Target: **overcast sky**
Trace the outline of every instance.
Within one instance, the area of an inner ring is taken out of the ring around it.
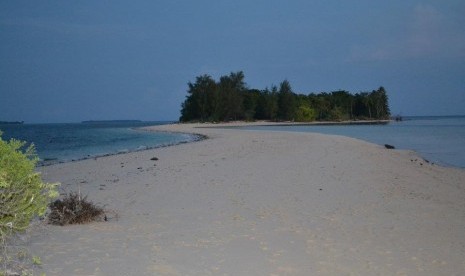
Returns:
[[[388,92],[392,113],[406,115],[442,115],[465,114],[465,0],[401,0],[379,1],[375,0],[255,1],[188,0],[183,1],[38,1],[2,0],[0,4],[0,120],[23,120],[27,122],[75,122],[94,119],[178,120],[180,107],[186,96],[187,82],[202,74],[211,74],[215,79],[232,71],[243,70],[248,87],[262,89],[288,79],[294,92],[305,93],[344,89],[351,92],[370,91],[383,85]]]

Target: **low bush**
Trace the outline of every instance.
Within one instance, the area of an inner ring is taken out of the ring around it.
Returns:
[[[33,218],[44,216],[50,200],[58,196],[57,184],[43,183],[40,173],[36,172],[35,169],[38,159],[33,145],[26,147],[26,143],[15,139],[4,141],[1,137],[0,131],[0,275],[19,270],[24,272],[26,270],[19,268],[23,258],[18,257],[24,254],[16,254],[23,249],[12,245],[14,238],[17,234],[22,233],[28,228]]]
[[[87,200],[87,197],[81,197],[80,193],[75,193],[71,192],[62,199],[58,199],[50,204],[50,209],[51,211],[48,217],[49,223],[54,225],[81,224],[101,220],[106,218],[105,214],[104,209],[98,206]]]
[[[9,233],[14,233],[25,230],[29,225],[32,218],[36,216],[43,216],[46,211],[49,201],[59,195],[56,189],[57,184],[43,183],[40,173],[35,172],[35,167],[38,160],[33,144],[24,150],[26,143],[13,139],[7,142],[1,139],[1,131],[0,133],[0,238],[4,238]]]

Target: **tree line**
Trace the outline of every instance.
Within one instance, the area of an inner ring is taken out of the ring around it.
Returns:
[[[263,90],[248,88],[244,80],[244,73],[240,71],[221,76],[218,82],[208,75],[201,75],[196,77],[195,82],[188,82],[188,94],[182,105],[180,122],[196,121],[205,122],[240,120],[262,120],[308,122],[313,121],[374,120],[388,119],[390,115],[387,94],[383,86],[370,92],[362,92],[354,94],[344,90],[340,90],[331,92],[311,93],[307,95],[293,92],[291,85],[286,79],[277,86],[273,85]]]

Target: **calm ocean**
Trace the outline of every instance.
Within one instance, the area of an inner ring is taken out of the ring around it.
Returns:
[[[165,124],[169,122],[132,122],[110,122],[88,123],[46,124],[0,125],[0,130],[3,132],[2,139],[7,140],[14,138],[30,143],[34,143],[37,152],[42,164],[47,164],[77,160],[146,149],[194,141],[200,138],[196,136],[187,134],[180,134],[160,132],[151,132],[135,129],[144,126]]]
[[[321,126],[298,126],[246,127],[246,129],[257,130],[291,131],[304,132],[314,132],[326,134],[339,135],[351,137],[382,145],[387,144],[393,145],[398,149],[414,150],[424,158],[432,162],[446,166],[465,168],[465,116],[443,116],[439,117],[404,117],[404,121],[400,122],[392,122],[386,125],[343,125]]]
[[[194,135],[156,132],[150,132],[134,129],[145,126],[165,124],[169,122],[106,122],[102,123],[82,124],[78,123],[68,124],[35,124],[13,125],[0,125],[0,129],[3,133],[2,138],[6,140],[12,138],[34,143],[38,154],[43,164],[71,161],[164,146],[194,141],[200,138]],[[403,122],[392,122],[386,125],[343,125],[321,126],[278,126],[246,127],[242,129],[259,130],[313,132],[351,137],[382,145],[387,144],[393,145],[398,149],[414,150],[429,161],[443,165],[465,168],[465,116],[449,116],[445,117],[405,117]]]

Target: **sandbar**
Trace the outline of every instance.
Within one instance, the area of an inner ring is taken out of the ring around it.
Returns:
[[[212,128],[205,124],[174,124],[149,128],[154,131],[196,133],[209,137],[198,142],[48,166],[40,168],[44,179],[51,182],[61,182],[61,192],[79,191],[91,200],[111,211],[108,221],[63,227],[44,224],[32,229],[29,245],[33,254],[40,256],[43,264],[37,271],[52,275],[461,275],[465,269],[465,170],[447,168],[428,163],[412,151],[388,150],[382,146],[346,137],[309,133],[258,131]]]

